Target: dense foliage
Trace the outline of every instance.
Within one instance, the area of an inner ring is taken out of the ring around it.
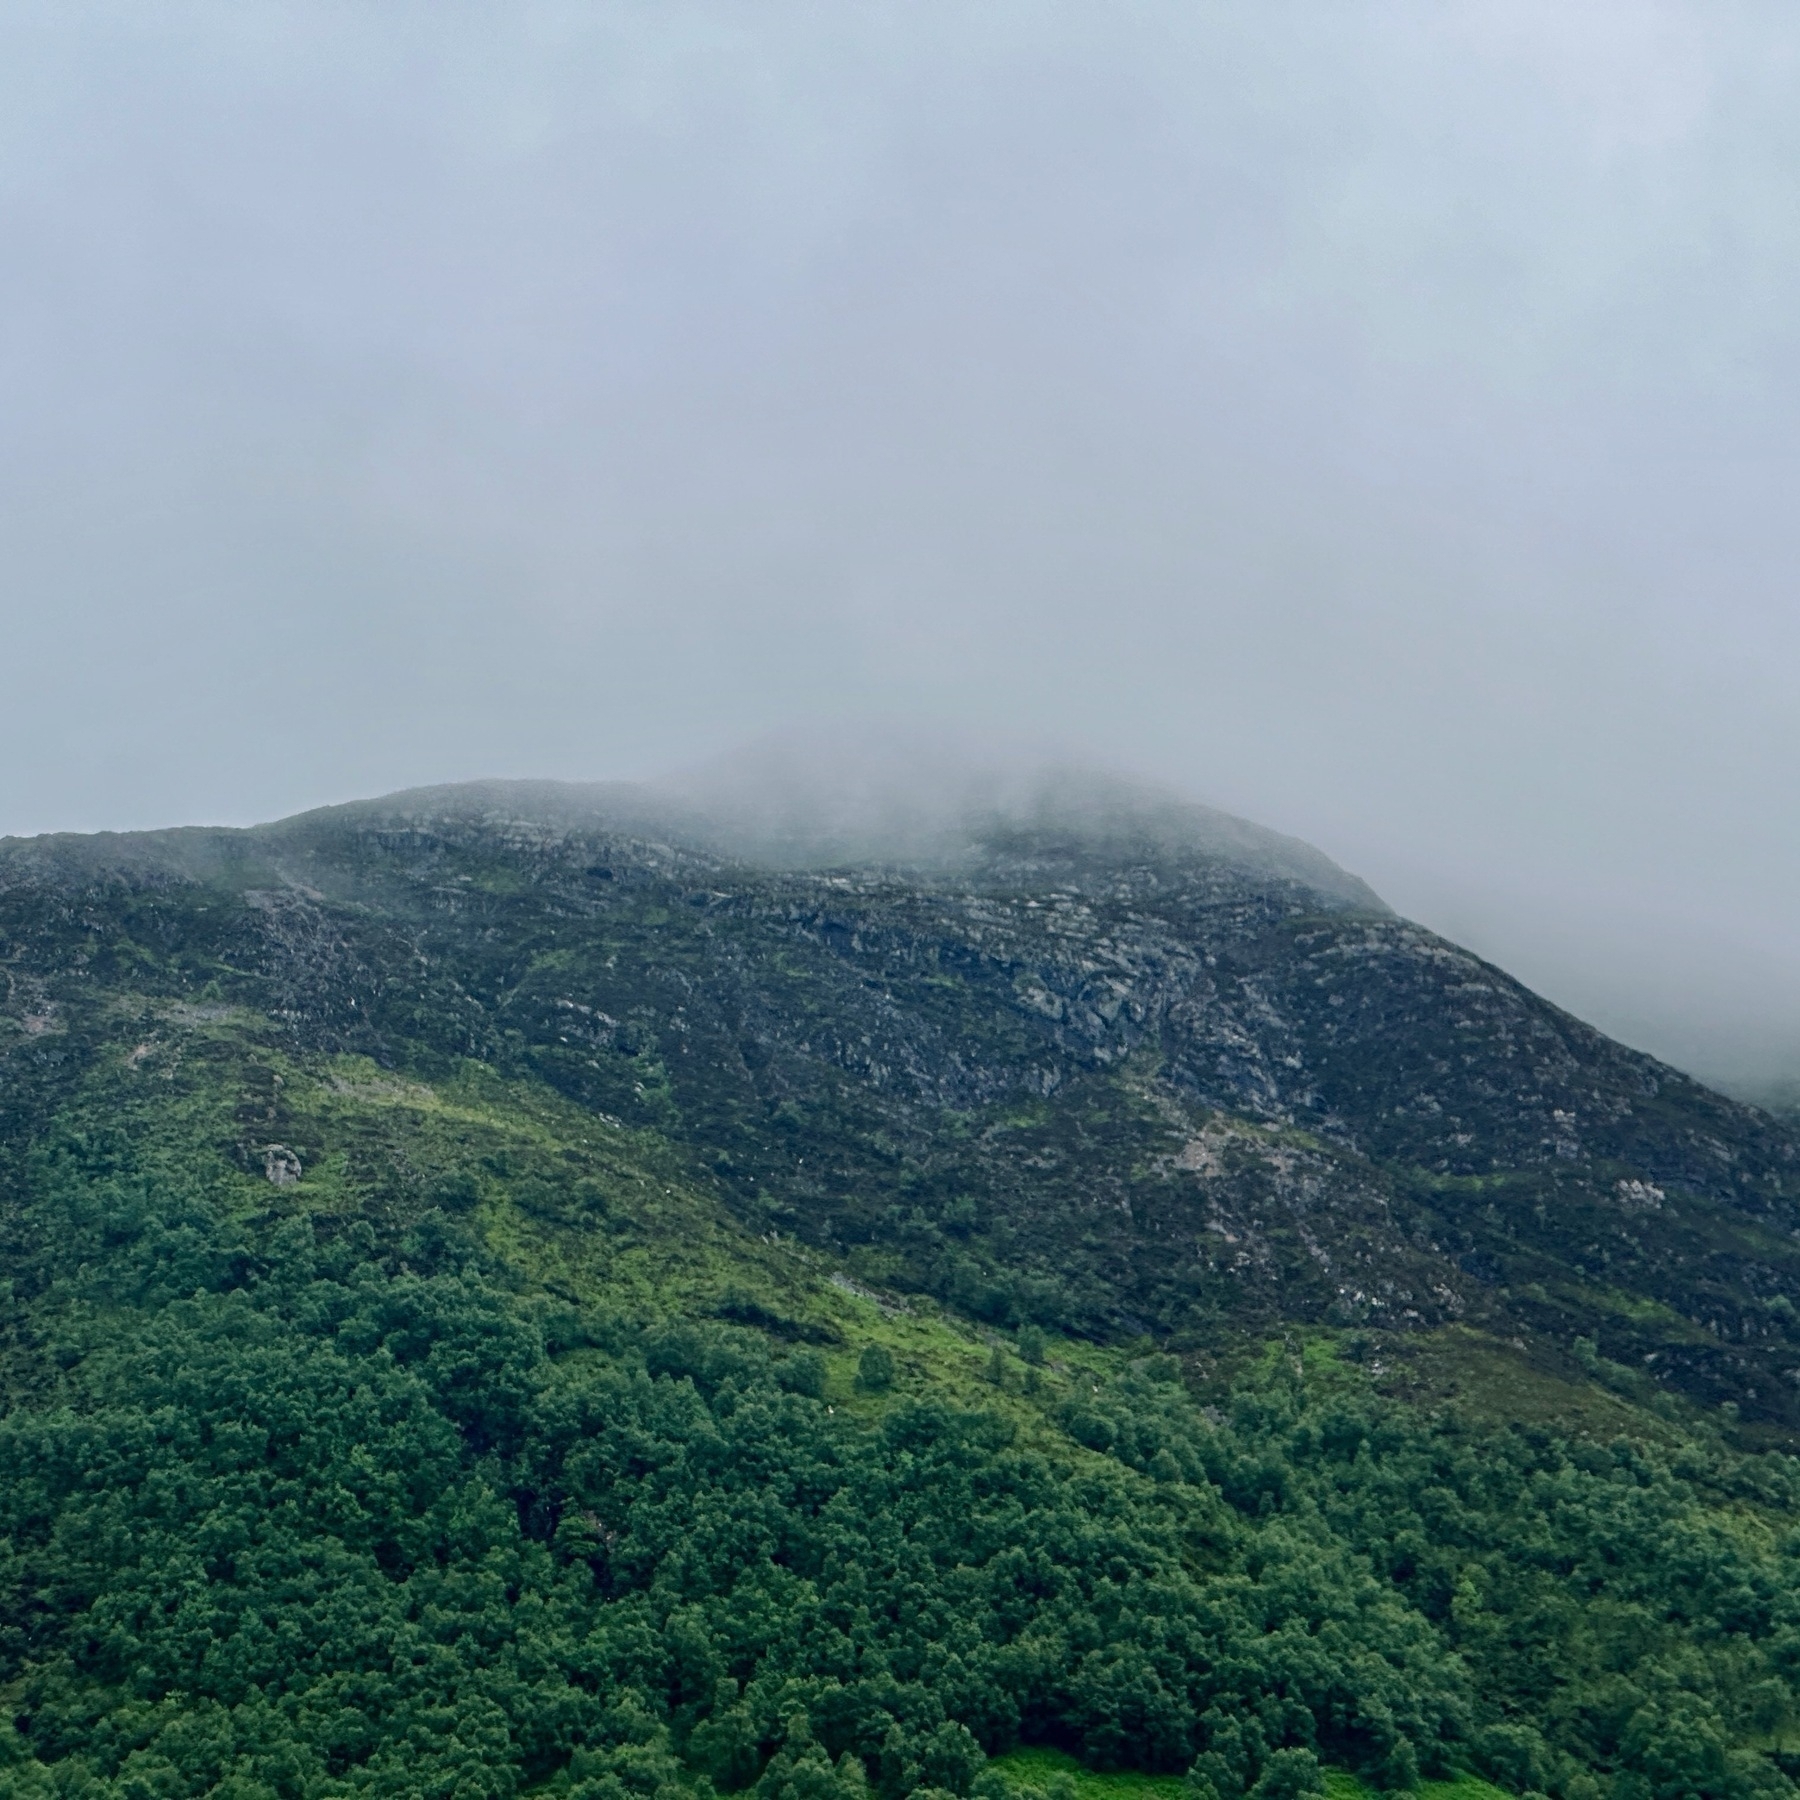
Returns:
[[[325,1211],[232,1165],[195,1107],[218,1076],[195,1057],[148,1103],[102,1084],[37,1136],[9,1207],[8,1413],[0,1424],[0,1667],[13,1717],[0,1793],[127,1796],[507,1795],[546,1781],[588,1800],[622,1800],[704,1781],[781,1800],[983,1790],[984,1754],[1027,1741],[1065,1745],[1095,1764],[1192,1771],[1197,1794],[1281,1800],[1317,1787],[1317,1758],[1394,1788],[1459,1764],[1568,1800],[1728,1800],[1790,1792],[1764,1745],[1788,1723],[1800,1654],[1792,1529],[1800,1484],[1787,1457],[1734,1458],[1708,1438],[1594,1445],[1427,1416],[1379,1398],[1351,1367],[1272,1355],[1213,1417],[1197,1407],[1168,1359],[1140,1355],[1023,1398],[1047,1352],[1041,1330],[995,1361],[994,1405],[977,1411],[894,1390],[893,1358],[858,1358],[859,1415],[824,1399],[816,1352],[774,1333],[534,1292],[468,1214]]]

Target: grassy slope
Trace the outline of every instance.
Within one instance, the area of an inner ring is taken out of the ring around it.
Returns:
[[[1065,1454],[1086,1455],[1045,1422],[1061,1400],[1128,1364],[1130,1350],[1062,1339],[1026,1395],[1027,1367],[1005,1348],[1003,1385],[991,1381],[993,1349],[1012,1340],[918,1297],[886,1292],[846,1273],[841,1261],[777,1231],[753,1236],[692,1175],[684,1158],[656,1133],[595,1115],[529,1078],[507,1078],[474,1061],[438,1082],[398,1075],[358,1056],[300,1057],[269,1046],[259,1022],[222,1007],[159,1007],[102,1058],[64,1118],[100,1120],[135,1139],[151,1168],[177,1165],[250,1227],[299,1213],[330,1229],[360,1219],[395,1239],[435,1223],[474,1231],[520,1293],[644,1319],[669,1314],[747,1323],[822,1359],[831,1404],[871,1418],[898,1401],[927,1394],[961,1404],[1003,1407],[1021,1427],[1053,1436]],[[896,1359],[895,1385],[881,1397],[859,1392],[854,1371],[868,1346],[882,1345]],[[273,1183],[267,1173],[270,1149],[299,1161],[299,1179]]]
[[[1073,1784],[1074,1800],[1183,1800],[1185,1785],[1180,1778],[1125,1772],[1100,1772],[1083,1767],[1075,1758],[1051,1749],[1030,1748],[995,1759],[993,1765],[1003,1776],[1010,1790],[1022,1800],[1045,1794],[1060,1776]],[[1504,1800],[1504,1791],[1477,1776],[1465,1775],[1451,1781],[1421,1781],[1416,1791],[1423,1800]],[[1327,1776],[1327,1800],[1375,1800],[1376,1791],[1350,1773],[1332,1770]]]
[[[653,1130],[631,1128],[577,1106],[542,1084],[471,1062],[436,1083],[394,1074],[361,1057],[300,1058],[268,1048],[252,1022],[222,1011],[213,1017],[165,1013],[176,1041],[124,1052],[99,1085],[119,1084],[120,1118],[139,1117],[159,1138],[233,1148],[228,1179],[248,1217],[293,1209],[402,1231],[433,1212],[466,1219],[526,1292],[643,1317],[671,1313],[761,1324],[777,1340],[806,1346],[824,1362],[829,1401],[857,1415],[875,1416],[897,1400],[924,1395],[1008,1411],[1016,1425],[1082,1455],[1049,1420],[1062,1403],[1118,1373],[1149,1348],[1052,1335],[1046,1365],[1033,1372],[1019,1359],[1013,1334],[971,1320],[929,1298],[877,1286],[865,1270],[777,1230],[754,1236],[691,1172],[690,1162]],[[1484,1423],[1515,1422],[1606,1443],[1620,1434],[1663,1446],[1718,1437],[1714,1420],[1619,1369],[1598,1365],[1596,1380],[1560,1379],[1511,1341],[1454,1325],[1436,1332],[1371,1344],[1355,1330],[1299,1327],[1221,1355],[1193,1354],[1186,1365],[1202,1391],[1219,1391],[1249,1364],[1284,1351],[1319,1379],[1341,1370],[1415,1404],[1449,1405]],[[856,1364],[870,1344],[888,1349],[898,1370],[892,1392],[878,1399],[857,1389]],[[256,1164],[264,1144],[277,1141],[300,1155],[302,1178],[273,1188]],[[250,1119],[267,1093],[270,1117]],[[1005,1378],[994,1384],[996,1346]]]
[[[249,1162],[265,1140],[297,1149],[304,1169],[298,1182],[274,1188],[256,1172],[230,1175],[247,1214],[294,1209],[340,1219],[359,1215],[399,1231],[444,1208],[465,1208],[487,1247],[527,1293],[646,1318],[665,1313],[758,1323],[778,1342],[791,1341],[822,1359],[830,1404],[872,1418],[899,1401],[923,1396],[1007,1411],[1017,1425],[1077,1459],[1087,1454],[1048,1423],[1058,1404],[1128,1365],[1131,1350],[1058,1337],[1044,1368],[1031,1373],[1012,1351],[1010,1336],[966,1320],[923,1297],[888,1292],[846,1273],[841,1261],[777,1231],[755,1237],[689,1176],[683,1160],[656,1134],[597,1117],[536,1082],[504,1078],[476,1062],[437,1084],[398,1077],[357,1056],[298,1060],[255,1044],[228,1018],[188,1027],[186,1051],[121,1063],[115,1080],[150,1092],[138,1101],[159,1134],[218,1144],[231,1129]],[[877,1397],[857,1388],[856,1364],[871,1344],[888,1349],[897,1367],[893,1389]],[[277,1114],[246,1134],[243,1095],[279,1081]],[[204,1083],[161,1097],[152,1086],[186,1059],[208,1069]],[[1002,1347],[1004,1381],[992,1381],[994,1347]]]

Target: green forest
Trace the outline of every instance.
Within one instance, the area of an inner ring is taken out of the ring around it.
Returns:
[[[129,1019],[7,1170],[6,1416],[0,1422],[0,1679],[10,1700],[0,1792],[21,1796],[564,1795],[596,1800],[752,1793],[762,1800],[921,1795],[1269,1800],[1459,1783],[1566,1800],[1691,1800],[1786,1795],[1800,1658],[1800,1464],[1783,1451],[1745,1452],[1703,1414],[1618,1400],[1532,1424],[1382,1392],[1379,1346],[1355,1330],[1287,1328],[1197,1372],[1152,1344],[992,1326],[848,1279],[826,1253],[736,1223],[660,1139],[471,1061],[425,1077],[349,1056],[288,1056],[230,1007],[161,1007]],[[244,1151],[275,1109],[309,1158]]]

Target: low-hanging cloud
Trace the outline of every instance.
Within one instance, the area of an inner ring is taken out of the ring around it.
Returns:
[[[1385,894],[1639,1042],[1741,1083],[1800,1059],[1796,512],[1800,23],[1776,4],[804,5],[674,4],[653,5],[19,7],[0,88],[4,664],[0,830],[248,819],[405,784],[487,774],[648,775],[794,720],[849,732],[867,715],[1038,739],[1149,774],[1318,844]]]

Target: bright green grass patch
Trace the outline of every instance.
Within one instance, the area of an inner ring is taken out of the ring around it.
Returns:
[[[1052,1777],[1066,1774],[1074,1779],[1078,1800],[1182,1800],[1185,1784],[1180,1776],[1156,1776],[1130,1772],[1100,1773],[1087,1768],[1072,1756],[1047,1748],[1027,1748],[993,1759],[989,1766],[999,1772],[1014,1789],[1047,1787]]]
[[[1464,1773],[1449,1781],[1426,1780],[1420,1782],[1414,1792],[1423,1800],[1512,1800],[1505,1791],[1477,1776]],[[1379,1792],[1348,1772],[1332,1770],[1326,1773],[1327,1800],[1380,1800]]]
[[[1029,1748],[995,1758],[989,1765],[1001,1774],[1015,1791],[1028,1788],[1045,1789],[1053,1776],[1066,1775],[1074,1780],[1077,1800],[1182,1800],[1186,1786],[1181,1776],[1159,1776],[1128,1772],[1104,1774],[1088,1769],[1073,1757],[1051,1749]],[[1463,1775],[1448,1781],[1422,1781],[1414,1792],[1420,1800],[1512,1800],[1503,1790],[1474,1775]],[[1327,1800],[1388,1800],[1354,1775],[1333,1769],[1325,1773]]]

